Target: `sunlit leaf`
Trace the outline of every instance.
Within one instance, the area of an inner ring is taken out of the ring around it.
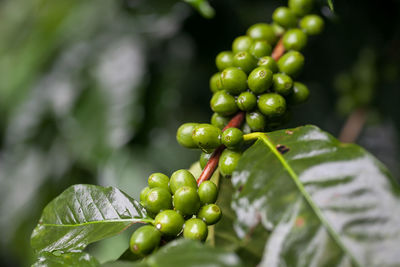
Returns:
[[[63,267],[68,266],[91,267],[95,267],[99,265],[98,261],[94,258],[88,254],[83,252],[56,253],[46,252],[42,252],[39,256],[36,262],[31,267]]]
[[[118,234],[134,223],[147,222],[151,220],[146,215],[144,208],[135,200],[131,198],[121,191],[112,187],[104,187],[92,185],[75,185],[70,187],[46,206],[43,212],[38,224],[34,230],[31,239],[32,246],[37,252],[46,251],[75,251],[84,249],[90,243]]]
[[[282,130],[266,134],[253,134],[260,138],[253,146],[244,153],[232,180],[235,192],[232,201],[233,209],[237,216],[237,234],[246,234],[258,225],[262,225],[265,229],[271,232],[266,244],[262,261],[258,266],[400,266],[400,259],[398,255],[398,246],[400,242],[400,193],[399,188],[384,166],[371,155],[359,146],[341,143],[330,135],[313,126],[307,126],[288,130]]]

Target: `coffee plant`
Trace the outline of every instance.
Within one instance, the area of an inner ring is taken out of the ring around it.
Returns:
[[[177,128],[176,139],[183,147],[200,150],[200,159],[189,169],[180,169],[171,174],[155,173],[148,175],[148,185],[140,192],[140,200],[136,200],[117,188],[83,184],[72,185],[47,205],[31,237],[31,244],[37,255],[35,266],[99,266],[99,262],[85,250],[90,244],[116,235],[130,228],[134,228],[127,250],[115,261],[102,264],[110,266],[400,266],[400,260],[397,254],[400,244],[400,188],[383,165],[364,149],[354,144],[342,143],[316,126],[310,125],[287,129],[281,129],[291,118],[292,107],[306,101],[310,95],[309,88],[298,79],[306,61],[301,51],[308,43],[319,40],[313,36],[322,33],[325,21],[316,13],[313,0],[289,0],[288,5],[276,8],[272,15],[272,23],[258,23],[250,26],[245,34],[234,39],[230,50],[220,52],[214,60],[218,72],[211,76],[209,83],[212,94],[210,105],[213,114],[208,123],[187,122]],[[212,17],[215,13],[206,1],[188,1],[207,17]]]

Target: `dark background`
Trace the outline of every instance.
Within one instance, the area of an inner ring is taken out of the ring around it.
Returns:
[[[175,141],[175,131],[183,122],[208,122],[212,114],[208,104],[211,94],[208,87],[208,79],[215,71],[214,58],[218,52],[229,49],[235,36],[243,35],[249,26],[258,22],[270,22],[272,12],[277,6],[286,5],[286,1],[267,1],[223,0],[210,2],[216,11],[216,17],[210,20],[205,19],[186,3],[168,0],[151,1],[147,0],[114,1],[46,0],[5,0],[0,2],[0,221],[1,236],[0,266],[28,266],[34,259],[29,242],[30,235],[45,205],[70,185],[78,183],[87,183],[116,186],[135,197],[145,185],[148,175],[156,170],[170,174],[176,169],[187,168],[198,158],[200,152],[183,149]],[[334,1],[335,13],[331,12],[325,2],[321,0],[315,10],[325,16],[326,26],[323,35],[311,38],[305,51],[306,65],[300,80],[308,85],[311,91],[311,100],[296,109],[289,127],[313,123],[337,137],[348,116],[361,107],[366,110],[367,120],[357,141],[386,164],[395,177],[399,177],[400,85],[400,1]],[[88,248],[102,261],[117,257],[128,245],[129,232]]]

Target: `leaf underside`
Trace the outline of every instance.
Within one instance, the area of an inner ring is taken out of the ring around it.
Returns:
[[[37,253],[45,251],[60,251],[64,252],[75,251],[81,251],[89,244],[114,235],[119,233],[134,223],[142,222],[148,219],[146,212],[142,206],[135,200],[116,188],[91,185],[75,185],[70,187],[47,205],[44,210],[38,224],[34,230],[31,239],[31,244]]]
[[[386,266],[400,266],[400,258],[398,254],[400,243],[400,199],[399,188],[382,164],[358,145],[342,144],[330,135],[313,126],[305,126],[289,130],[282,130],[266,134],[244,153],[232,178],[234,190],[232,201],[232,206],[237,218],[235,228],[238,235],[242,237],[259,225],[271,232],[264,249],[264,254],[260,266]]]

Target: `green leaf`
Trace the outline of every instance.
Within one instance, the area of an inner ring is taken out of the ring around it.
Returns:
[[[43,252],[39,256],[36,262],[31,267],[60,267],[69,266],[90,267],[95,267],[99,265],[98,261],[87,253],[81,252],[60,253]]]
[[[190,267],[207,267],[212,266],[225,267],[236,267],[243,266],[239,259],[235,254],[219,248],[214,248],[196,241],[184,239],[178,239],[169,243],[158,251],[150,255],[144,260],[136,265],[132,265],[132,261],[129,266],[127,261],[117,261],[104,264],[105,267],[133,266],[148,267],[154,266],[171,267],[181,266]]]
[[[215,14],[215,10],[211,7],[207,0],[183,0],[186,2],[190,4],[194,8],[204,17],[208,19],[213,18]]]
[[[44,210],[38,224],[32,233],[31,242],[32,247],[38,252],[47,251],[62,251],[66,252],[83,250],[90,243],[118,234],[134,223],[145,222],[152,221],[147,216],[144,208],[135,200],[116,188],[91,185],[75,185],[70,187],[47,205]]]
[[[328,5],[331,11],[334,12],[334,8],[333,1],[331,0],[327,0]]]
[[[366,151],[357,145],[341,143],[330,135],[313,126],[307,126],[288,130],[282,130],[265,134],[257,133],[249,134],[246,138],[259,137],[258,141],[244,153],[232,178],[234,193],[232,204],[237,216],[236,229],[239,236],[244,236],[253,228],[260,224],[271,233],[266,244],[261,266],[400,266],[400,259],[397,254],[400,241],[400,192],[399,187],[382,164]]]

